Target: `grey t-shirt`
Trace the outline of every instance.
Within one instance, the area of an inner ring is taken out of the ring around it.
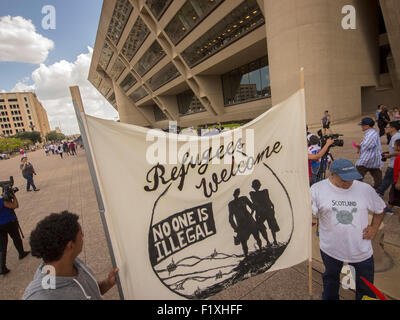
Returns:
[[[394,135],[393,135],[390,141],[389,146],[389,153],[394,153],[395,151],[394,144],[396,140],[400,139],[400,132],[398,132]],[[394,166],[394,161],[396,157],[394,156],[395,157],[391,157],[390,160],[388,167],[393,168]]]
[[[23,167],[23,163],[20,164],[20,168],[22,171],[23,176],[24,175],[33,174],[34,171],[33,166],[29,161],[28,163],[27,161],[26,166],[24,170],[22,170]]]
[[[79,274],[75,277],[55,277],[55,289],[48,289],[44,288],[42,281],[46,274],[42,273],[43,263],[39,266],[35,274],[33,281],[28,285],[22,298],[24,300],[103,300],[97,282],[93,277],[93,273],[80,259],[76,259],[74,264]],[[50,282],[45,279],[45,284]]]

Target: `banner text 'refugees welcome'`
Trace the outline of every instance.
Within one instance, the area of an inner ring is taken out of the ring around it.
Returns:
[[[200,154],[198,154],[195,162],[188,152],[184,155],[181,166],[173,166],[168,176],[166,176],[165,166],[159,163],[152,167],[147,173],[146,180],[149,184],[144,187],[145,191],[149,192],[157,190],[160,184],[164,185],[179,179],[178,189],[182,191],[184,186],[185,178],[190,169],[194,169],[198,166],[197,173],[203,176],[207,171],[209,165],[214,158],[222,159],[227,155],[231,156],[232,160],[230,170],[222,169],[219,175],[214,172],[211,176],[211,181],[207,183],[206,179],[203,177],[198,185],[195,185],[197,189],[203,189],[204,196],[208,198],[214,193],[218,191],[218,185],[224,182],[228,182],[233,177],[239,173],[243,175],[248,171],[252,170],[254,166],[269,158],[274,154],[278,154],[283,147],[279,141],[275,142],[272,147],[268,146],[255,157],[245,155],[242,151],[244,144],[240,138],[236,143],[230,142],[227,146],[221,145],[213,156],[213,151],[212,147],[204,151],[200,161]],[[240,154],[246,156],[246,160],[242,160],[236,164],[235,161],[235,152],[242,153]]]

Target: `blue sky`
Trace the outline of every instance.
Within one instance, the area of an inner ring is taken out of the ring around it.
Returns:
[[[51,50],[45,63],[50,64],[63,59],[70,61],[74,61],[79,54],[86,51],[88,46],[94,47],[95,39],[103,1],[101,0],[1,0],[0,9],[0,17],[11,15],[12,17],[19,16],[32,21],[36,28],[36,32],[49,39],[53,40],[55,44],[55,48]],[[30,77],[31,73],[39,66],[35,64],[8,62],[0,62],[0,90],[3,89],[7,91],[11,90],[18,81],[22,81],[26,77]],[[42,19],[46,16],[41,12],[44,5],[53,5],[56,10],[56,30],[46,30],[42,28]]]
[[[118,113],[94,87],[87,79],[101,12],[103,0],[0,0],[0,92],[20,91],[34,91],[43,105],[47,112],[51,129],[59,126],[64,133],[69,134],[79,133],[78,127],[69,91],[69,86],[79,85],[87,114],[101,118],[114,120],[118,118]],[[56,15],[56,28],[47,30],[42,27],[42,21],[46,19],[47,13],[42,13],[43,6],[54,6]]]

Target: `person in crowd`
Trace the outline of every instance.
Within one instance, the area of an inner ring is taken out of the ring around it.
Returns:
[[[378,124],[379,119],[379,115],[382,110],[382,106],[383,106],[381,103],[379,106],[378,104],[377,110],[375,112],[375,119]]]
[[[378,122],[379,131],[379,135],[381,136],[385,135],[385,129],[388,124],[391,120],[389,114],[388,109],[387,107],[383,105],[381,108],[382,111],[380,112]],[[390,135],[387,134],[387,143],[389,144],[391,138]]]
[[[311,189],[312,213],[318,216],[319,222],[320,251],[325,268],[323,276],[323,290],[322,299],[327,300],[339,300],[340,275],[344,261],[355,268],[356,300],[361,300],[365,295],[374,298],[374,294],[361,278],[362,277],[371,283],[374,283],[374,261],[371,241],[375,236],[384,217],[385,203],[370,185],[359,181],[362,177],[352,162],[346,159],[338,159],[333,161],[330,167],[331,174],[329,178],[313,185]],[[370,226],[368,218],[369,211],[374,214]]]
[[[393,182],[389,195],[388,207],[386,210],[386,212],[393,214],[393,206],[400,207],[400,181],[399,177],[400,173],[400,139],[399,139],[394,142],[394,146],[395,150],[398,154],[395,160],[394,159],[393,176]],[[399,223],[400,221],[400,211],[398,212],[399,216]]]
[[[76,147],[74,142],[72,140],[69,144],[69,148],[71,155],[77,155],[76,152]]]
[[[55,148],[54,144],[50,144],[50,146],[49,147],[53,155],[55,154]]]
[[[78,257],[82,250],[84,237],[81,226],[78,221],[79,216],[64,210],[63,212],[51,214],[39,222],[36,227],[31,233],[30,240],[32,255],[43,260],[39,266],[34,276],[33,281],[29,284],[24,293],[22,299],[25,300],[102,300],[102,296],[116,284],[116,275],[119,270],[116,268],[111,269],[106,279],[102,281],[96,281],[92,271]],[[45,276],[53,276],[55,281],[55,287],[51,287],[51,278],[48,282],[48,286],[43,286],[43,282],[46,282]],[[47,270],[53,270],[54,274],[46,273]]]
[[[62,143],[60,143],[57,148],[57,153],[59,154],[62,159],[63,157],[63,147]]]
[[[41,191],[35,185],[33,179],[33,175],[37,175],[33,166],[29,161],[28,163],[28,158],[29,157],[25,156],[21,158],[20,170],[21,169],[23,177],[27,180],[26,191],[29,192],[31,191],[30,187],[32,186],[33,190],[36,191]]]
[[[329,147],[334,143],[334,139],[329,138],[328,140],[327,138],[325,145],[321,150],[317,151],[312,150],[308,149],[308,154],[309,180],[311,186],[313,183],[313,177],[312,162],[318,162],[318,164],[320,160],[328,151]],[[310,140],[308,140],[308,146],[310,146]],[[317,178],[318,172],[316,173],[315,179]]]
[[[332,134],[332,130],[330,129],[331,123],[331,117],[328,110],[327,109],[324,113],[324,117],[322,119],[323,133],[325,137],[328,131],[329,134]]]
[[[308,140],[308,154],[311,155],[317,155],[321,150],[320,144],[319,146],[320,141],[318,137],[314,135],[311,135]],[[318,174],[320,167],[320,159],[319,159],[315,161],[313,160],[311,161],[311,165],[312,179],[311,184],[313,184],[318,181],[317,180]]]
[[[68,145],[67,141],[64,141],[62,144],[64,153],[68,155],[70,155],[69,145]]]
[[[4,275],[10,272],[6,265],[6,260],[8,241],[8,234],[13,241],[14,245],[18,252],[20,260],[26,257],[31,251],[25,251],[23,245],[19,229],[19,224],[14,210],[18,208],[19,206],[18,200],[14,193],[13,194],[11,201],[6,201],[2,198],[0,198],[0,275]]]
[[[382,182],[382,170],[381,172],[382,165],[381,156],[382,150],[380,138],[378,132],[373,128],[375,124],[373,119],[367,117],[362,119],[362,120],[359,124],[365,134],[363,139],[360,145],[357,145],[359,152],[359,158],[356,164],[358,172],[362,175],[360,181],[362,181],[368,172],[372,175],[374,182],[374,189],[378,188]]]
[[[400,137],[400,123],[396,121],[391,121],[386,129],[386,133],[390,134],[392,138],[389,144],[389,153],[382,153],[382,158],[389,159],[388,167],[387,168],[382,182],[380,186],[376,190],[379,195],[383,197],[385,192],[393,183],[393,170],[395,158],[400,154],[395,150],[395,143]]]
[[[399,121],[400,119],[400,113],[398,108],[396,106],[393,110],[392,116],[392,120],[395,121]]]
[[[50,150],[48,146],[44,146],[44,149],[46,156],[49,156],[49,150]]]

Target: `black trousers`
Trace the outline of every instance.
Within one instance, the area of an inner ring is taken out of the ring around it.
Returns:
[[[20,256],[24,253],[23,244],[20,234],[17,220],[8,223],[0,226],[0,270],[4,270],[6,266],[6,259],[8,240],[8,234],[12,238],[14,245],[18,252]]]

